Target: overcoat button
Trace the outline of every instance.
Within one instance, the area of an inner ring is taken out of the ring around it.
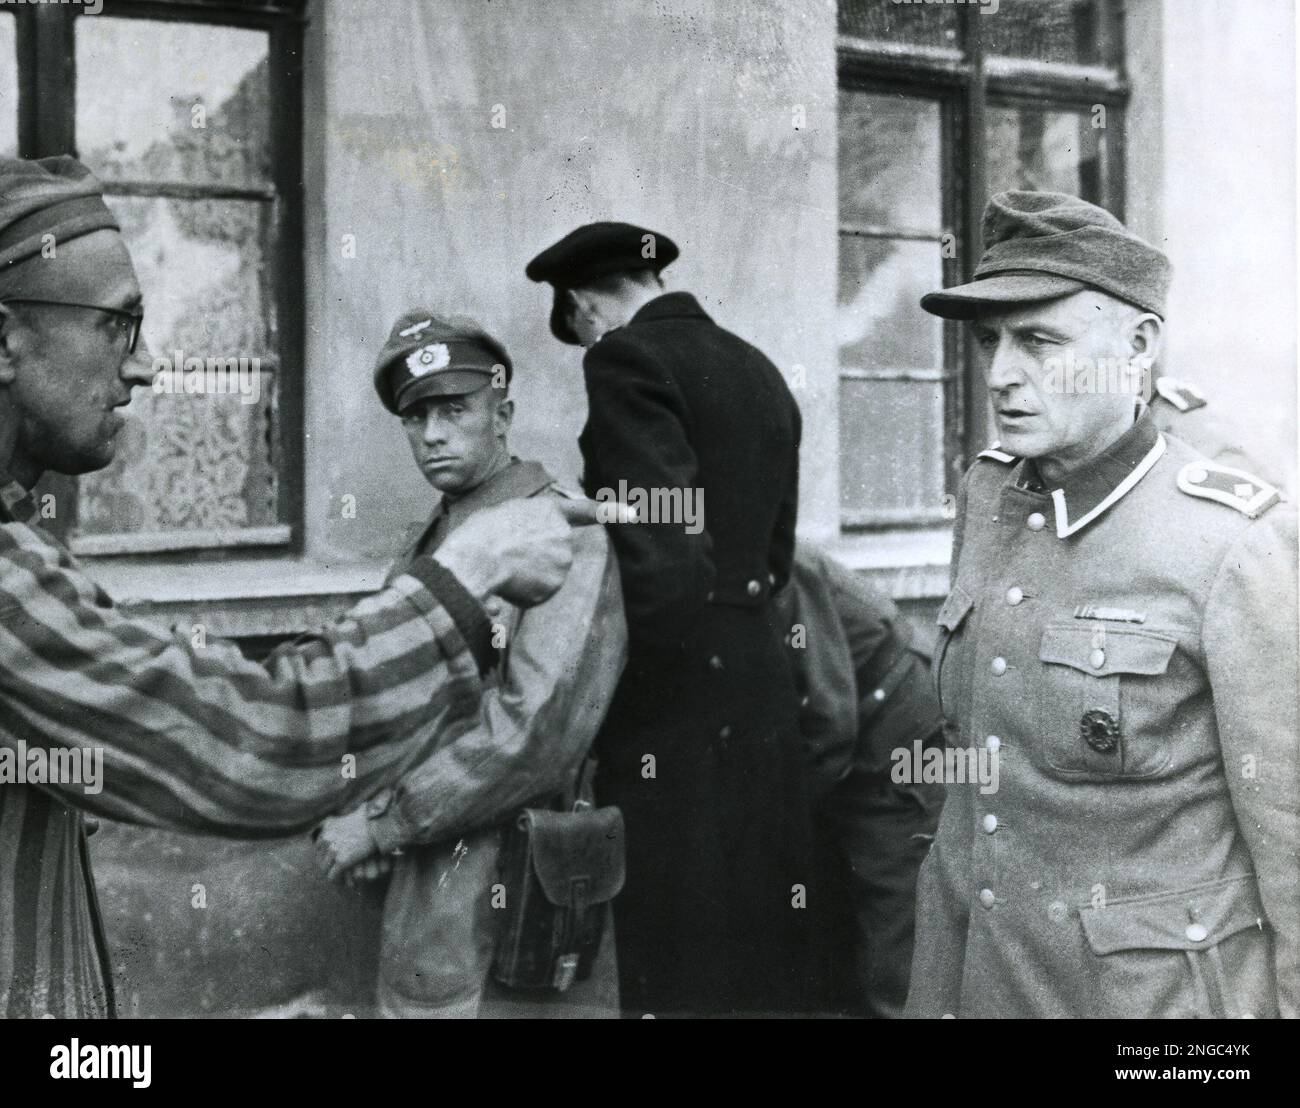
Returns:
[[[1207,928],[1202,923],[1193,923],[1188,925],[1185,931],[1185,936],[1189,941],[1197,943],[1203,942],[1207,938],[1209,933]]]
[[[1008,589],[1006,596],[1007,603],[1012,606],[1020,605],[1024,598],[1024,592],[1018,587],[1013,587]]]
[[[979,896],[979,900],[982,906],[986,909],[990,909],[994,906],[996,899],[994,892],[990,889],[986,888],[980,891]]]
[[[722,727],[719,733],[719,738],[725,740],[729,738],[732,732],[730,725],[727,725]]]
[[[982,818],[982,826],[984,831],[991,834],[996,831],[998,824],[998,820],[995,814],[989,813]]]
[[[720,657],[714,654],[709,660],[709,666],[714,670],[719,670],[723,669],[723,663]]]
[[[1057,900],[1050,904],[1048,910],[1049,917],[1056,923],[1062,923],[1067,919],[1068,913],[1068,908],[1064,901]]]
[[[995,753],[999,751],[1001,743],[1000,737],[995,735],[991,735],[986,738],[985,743],[986,749],[991,753]]]
[[[1106,655],[1102,649],[1098,648],[1092,650],[1089,656],[1089,663],[1094,668],[1099,669],[1104,666],[1106,659]]]
[[[757,580],[750,580],[746,587],[748,595],[752,597],[756,597],[760,595],[762,588],[761,583]]]
[[[1034,512],[1027,517],[1026,524],[1029,529],[1036,532],[1043,530],[1046,524],[1045,516],[1042,513]]]
[[[1191,469],[1186,472],[1186,479],[1191,483],[1198,484],[1205,481],[1208,476],[1207,471],[1202,468],[1197,467]]]
[[[999,676],[1005,673],[1007,668],[1007,663],[1004,657],[998,656],[993,659],[991,665],[991,670],[993,674]]]

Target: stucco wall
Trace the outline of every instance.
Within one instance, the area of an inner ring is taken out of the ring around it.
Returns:
[[[828,1],[732,5],[680,0],[641,5],[611,0],[498,0],[488,3],[359,0],[315,7],[309,58],[318,94],[309,96],[309,199],[307,396],[307,553],[326,562],[390,551],[393,522],[427,514],[430,494],[411,462],[398,426],[380,407],[368,382],[375,355],[397,313],[418,302],[476,314],[505,342],[517,366],[515,451],[544,461],[558,476],[577,477],[581,463],[574,443],[585,418],[580,349],[556,343],[547,330],[550,291],[525,280],[522,267],[533,254],[582,222],[611,218],[640,223],[673,237],[683,255],[664,275],[670,286],[694,291],[719,322],[755,342],[782,367],[806,366],[809,386],[798,391],[816,464],[805,467],[802,515],[813,531],[836,526],[834,389],[835,107],[834,4]],[[357,497],[357,519],[340,518],[341,495]],[[355,235],[355,259],[343,257],[344,235]]]
[[[1296,155],[1294,6],[1290,0],[1254,0],[1249,4],[1225,4],[1212,0],[1129,0],[1129,69],[1135,91],[1129,130],[1129,217],[1135,227],[1164,246],[1175,265],[1164,366],[1169,373],[1201,383],[1215,405],[1234,414],[1259,451],[1280,458],[1294,478],[1296,441]]]

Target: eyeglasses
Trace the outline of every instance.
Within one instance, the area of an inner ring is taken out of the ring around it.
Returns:
[[[143,321],[143,309],[138,309],[133,312],[128,310],[97,305],[32,298],[7,298],[0,303],[20,303],[86,309],[107,313],[117,318],[122,323],[119,332],[127,334],[128,353],[133,355],[136,351]]]

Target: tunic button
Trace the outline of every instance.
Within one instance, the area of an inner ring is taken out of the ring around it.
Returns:
[[[994,892],[990,889],[986,888],[980,891],[979,896],[979,900],[982,906],[986,909],[990,909],[994,906],[996,899]]]
[[[1027,517],[1026,524],[1029,529],[1036,532],[1043,530],[1046,524],[1045,516],[1042,513],[1034,512]]]
[[[884,701],[886,694],[884,690],[880,688],[878,688],[873,691],[872,695],[873,699],[879,702]]]
[[[1197,923],[1193,923],[1188,925],[1185,931],[1185,936],[1189,941],[1199,943],[1204,941],[1208,936],[1208,930],[1203,924]]]
[[[1053,922],[1060,923],[1065,922],[1068,917],[1068,906],[1062,901],[1058,900],[1051,903],[1048,908],[1048,913]]]
[[[730,725],[727,725],[722,727],[719,733],[719,738],[725,740],[729,738],[732,732]]]
[[[1205,481],[1208,476],[1207,470],[1197,467],[1188,470],[1185,475],[1187,480],[1191,483],[1198,484]]]
[[[986,749],[991,753],[995,753],[999,751],[1001,743],[1000,737],[995,735],[989,735],[985,741]]]
[[[1005,673],[1007,668],[1007,663],[1004,657],[998,656],[993,659],[991,665],[991,670],[993,674],[999,676]]]
[[[1007,603],[1012,606],[1020,605],[1024,598],[1024,592],[1018,587],[1013,587],[1008,589],[1006,596]]]
[[[1092,650],[1089,656],[1089,662],[1092,667],[1098,669],[1102,668],[1105,664],[1106,658],[1105,652],[1102,649],[1098,648]]]
[[[748,595],[752,597],[756,597],[759,596],[762,590],[762,586],[758,580],[750,580],[746,587]]]
[[[723,669],[723,663],[720,657],[714,654],[709,660],[709,667],[714,670],[719,670]]]
[[[982,826],[984,831],[991,834],[997,830],[998,822],[996,815],[992,813],[988,813],[983,817]]]

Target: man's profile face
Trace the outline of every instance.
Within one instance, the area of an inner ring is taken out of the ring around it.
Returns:
[[[502,390],[488,384],[473,393],[444,397],[431,397],[417,401],[402,410],[401,418],[415,461],[428,482],[441,492],[457,496],[470,492],[494,472],[508,455],[505,439],[513,415],[513,402],[504,396]]]
[[[1052,459],[1067,468],[1104,450],[1132,423],[1136,396],[1132,374],[1133,358],[1148,351],[1134,348],[1132,321],[1138,313],[1103,293],[1087,289],[1055,300],[1010,306],[1007,310],[983,314],[972,324],[979,365],[985,377],[994,410],[1001,448],[1019,457]],[[1100,368],[1086,390],[1075,391],[1064,386],[1069,366],[1085,366],[1084,358]],[[1128,388],[1114,387],[1118,376],[1107,368],[1122,365]]]
[[[18,415],[14,460],[31,468],[78,475],[106,467],[114,457],[117,436],[125,421],[117,409],[129,402],[132,385],[151,382],[152,374],[143,342],[130,356],[126,321],[109,313],[77,308],[19,303],[5,321],[5,374],[10,400]],[[58,245],[55,257],[29,261],[23,296],[135,311],[141,306],[141,292],[127,248],[118,232],[104,229]]]

